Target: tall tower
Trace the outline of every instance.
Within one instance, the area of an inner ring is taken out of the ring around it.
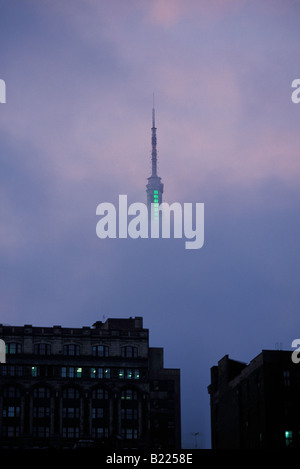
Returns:
[[[152,135],[151,139],[152,149],[151,159],[152,163],[152,173],[148,180],[148,184],[146,185],[147,199],[147,204],[148,210],[151,206],[151,204],[154,204],[154,212],[158,209],[158,205],[162,203],[163,185],[161,182],[161,178],[157,176],[157,142],[155,122],[155,113],[154,102],[153,100],[152,119],[152,127],[151,129]]]

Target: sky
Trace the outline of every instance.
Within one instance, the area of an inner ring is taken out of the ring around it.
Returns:
[[[6,104],[0,104],[0,323],[15,325],[35,325],[90,326],[98,319],[141,316],[150,333],[150,345],[164,347],[164,366],[181,369],[182,444],[184,448],[195,447],[194,433],[199,432],[197,447],[210,448],[210,418],[209,399],[210,369],[225,355],[247,364],[264,349],[291,349],[291,342],[300,336],[299,307],[300,159],[300,105],[291,102],[292,80],[299,78],[300,3],[294,0],[0,0],[0,77],[6,83]],[[128,202],[146,202],[146,183],[151,171],[151,117],[153,92],[155,98],[159,176],[164,184],[164,202],[205,203],[205,242],[200,250],[185,250],[183,239],[99,239],[96,235],[96,208],[102,201],[117,204],[119,194],[128,194]]]

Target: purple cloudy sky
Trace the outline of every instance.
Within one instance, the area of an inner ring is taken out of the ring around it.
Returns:
[[[292,0],[28,0],[20,1],[0,0],[0,76],[7,85],[7,103],[0,105],[1,170],[0,175],[0,274],[0,322],[10,324],[84,326],[106,317],[144,316],[144,326],[150,329],[150,345],[165,347],[165,367],[181,368],[182,377],[182,439],[184,448],[194,446],[193,432],[200,432],[199,445],[210,447],[210,434],[208,385],[210,381],[210,367],[225,355],[247,362],[266,348],[274,349],[277,343],[290,350],[292,340],[300,335],[299,313],[300,157],[300,106],[291,102],[291,81],[299,77],[300,4]],[[119,194],[128,194],[129,202],[146,201],[145,185],[150,174],[152,92],[155,93],[160,176],[165,184],[164,200],[168,202],[205,202],[205,246],[197,251],[184,250],[184,240],[101,240],[96,237],[96,206],[102,202],[117,202]]]

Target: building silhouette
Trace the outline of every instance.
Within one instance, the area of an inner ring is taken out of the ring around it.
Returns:
[[[0,325],[0,336],[6,343],[6,363],[0,363],[0,448],[30,448],[34,447],[69,448],[86,444],[104,448],[178,449],[181,445],[180,392],[180,370],[163,368],[163,348],[149,348],[149,331],[143,327],[143,318],[136,317],[125,319],[108,319],[104,322],[98,321],[91,327],[78,328],[55,326],[51,327],[15,326]]]
[[[162,203],[163,185],[160,178],[157,173],[157,140],[155,122],[155,110],[153,102],[152,117],[152,126],[151,133],[152,131],[151,142],[152,150],[151,154],[151,158],[152,174],[148,179],[148,183],[146,186],[147,199],[147,203],[148,211],[153,203],[154,215],[156,218],[158,210],[158,206]]]
[[[300,365],[293,363],[290,351],[274,350],[264,350],[248,364],[230,359],[227,354],[219,361],[217,366],[211,367],[211,383],[208,388],[210,396],[212,449],[233,449],[262,448],[271,449],[300,448],[300,402],[299,398],[300,386]]]

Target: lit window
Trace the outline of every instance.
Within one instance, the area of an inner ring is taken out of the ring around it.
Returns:
[[[121,394],[121,399],[124,400],[137,400],[137,392],[135,391],[130,390],[132,389],[126,389],[128,390],[123,390]]]
[[[66,378],[81,378],[82,376],[82,368],[80,367],[77,368],[73,367],[62,367],[61,370],[61,377]]]
[[[39,367],[35,366],[32,366],[31,369],[31,375],[32,377],[36,377],[39,376]]]
[[[290,446],[292,444],[293,436],[292,431],[285,431],[285,440],[286,446]]]

